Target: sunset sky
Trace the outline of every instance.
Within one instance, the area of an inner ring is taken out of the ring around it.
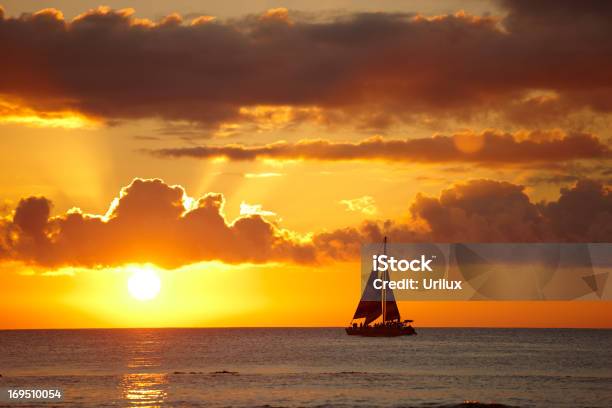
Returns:
[[[359,247],[364,243],[380,242],[386,234],[392,242],[612,242],[612,3],[592,1],[303,1],[106,1],[0,1],[0,328],[235,326],[338,326],[348,324],[360,295]],[[421,326],[612,327],[611,302],[401,302],[400,311]],[[160,278],[160,293],[149,301],[138,300],[126,287],[134,271],[148,271]]]

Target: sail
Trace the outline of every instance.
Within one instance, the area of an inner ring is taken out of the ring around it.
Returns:
[[[377,271],[372,270],[365,289],[362,295],[361,300],[358,305],[355,313],[353,319],[365,318],[364,324],[367,325],[382,315],[382,290],[378,290],[374,288],[373,283],[378,276]],[[400,320],[399,310],[392,290],[388,288],[385,291],[385,321],[394,320]]]
[[[381,291],[374,288],[373,283],[377,276],[377,271],[372,270],[361,298],[354,315],[353,319],[365,318],[365,323],[366,325],[373,321],[382,315],[382,304]]]
[[[354,316],[352,319],[365,318],[364,324],[367,325],[382,315],[382,303],[379,301],[365,301],[361,300],[359,304]]]
[[[392,290],[386,287],[385,296],[385,321],[400,320],[400,315],[398,307]]]

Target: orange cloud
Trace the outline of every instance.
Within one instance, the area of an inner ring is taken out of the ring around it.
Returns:
[[[149,151],[153,155],[166,158],[173,157],[188,157],[206,159],[220,158],[240,161],[264,159],[293,160],[374,160],[427,163],[466,162],[494,166],[506,164],[542,162],[557,162],[581,159],[612,159],[612,150],[595,136],[583,133],[564,134],[553,130],[548,137],[544,137],[542,131],[509,134],[493,130],[488,130],[481,133],[464,132],[451,136],[437,135],[431,138],[409,139],[387,139],[380,137],[369,138],[356,143],[331,141],[322,139],[304,140],[294,143],[280,142],[259,146],[228,145],[222,146],[202,146],[179,148],[168,148]]]
[[[363,196],[358,198],[341,200],[339,203],[345,206],[347,211],[360,212],[364,214],[371,215],[375,214],[377,211],[375,200],[370,196]]]
[[[296,262],[312,262],[313,254],[310,248],[291,238],[289,233],[268,222],[258,212],[242,216],[230,222],[226,220],[223,212],[224,198],[221,194],[210,193],[193,202],[186,195],[182,187],[168,185],[158,179],[152,180],[135,179],[131,184],[123,189],[105,216],[84,214],[78,210],[70,211],[64,215],[50,218],[51,202],[43,197],[31,197],[20,201],[14,213],[12,222],[3,225],[3,235],[5,239],[4,252],[12,257],[45,265],[113,265],[131,262],[151,262],[161,266],[174,267],[203,260],[219,260],[230,263],[292,260]]]
[[[0,124],[18,124],[33,127],[42,127],[73,129],[96,126],[98,123],[97,119],[87,117],[78,112],[72,111],[38,111],[29,107],[23,106],[18,103],[0,99]]]
[[[168,185],[157,179],[150,180],[137,179],[125,187],[104,216],[84,214],[76,209],[61,215],[51,217],[51,202],[43,197],[29,197],[20,201],[11,217],[0,219],[0,259],[38,264],[49,267],[72,266],[108,266],[132,263],[153,263],[163,267],[171,268],[202,261],[218,260],[228,263],[254,263],[277,262],[308,263],[357,258],[362,243],[380,242],[385,235],[396,242],[612,242],[612,191],[597,181],[579,180],[574,187],[561,190],[561,195],[557,201],[535,203],[525,194],[523,186],[489,180],[474,180],[443,191],[439,197],[418,196],[411,206],[409,220],[367,221],[360,225],[328,232],[311,231],[310,238],[306,239],[265,219],[259,206],[251,205],[247,214],[229,222],[223,214],[224,196],[211,192],[196,200],[190,199],[182,187]]]

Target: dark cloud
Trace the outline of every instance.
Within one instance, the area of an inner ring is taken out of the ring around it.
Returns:
[[[50,215],[51,207],[51,202],[43,197],[29,197],[20,201],[15,211],[13,219],[13,224],[28,235],[37,239],[42,238],[46,231],[47,221]]]
[[[595,242],[612,242],[612,192],[603,186],[601,182],[590,180],[579,180],[573,188],[561,188],[561,194],[558,200],[554,202],[540,204],[540,209],[554,235],[565,241],[583,241],[586,237]]]
[[[480,163],[489,166],[518,163],[551,162],[555,163],[580,159],[612,159],[612,150],[596,137],[583,133],[561,134],[557,132],[538,132],[511,134],[490,130],[480,133],[466,132],[448,136],[440,135],[430,138],[394,140],[375,137],[354,143],[312,139],[294,143],[282,142],[259,146],[230,145],[216,146],[212,145],[180,148],[169,148],[147,151],[155,156],[167,158],[174,157],[187,157],[204,159],[219,158],[241,161],[267,159],[291,160],[295,159],[310,160],[376,160],[430,163],[461,162]]]
[[[434,241],[445,242],[610,242],[612,238],[612,230],[610,222],[612,215],[612,191],[600,182],[586,179],[581,179],[572,188],[562,188],[560,197],[555,201],[536,203],[532,202],[525,192],[523,186],[489,180],[477,180],[458,185],[445,191],[437,198],[418,196],[411,208],[412,216],[426,222],[430,229]]]
[[[191,24],[174,15],[156,23],[139,20],[127,10],[95,9],[67,22],[57,10],[47,10],[14,18],[0,14],[0,47],[3,51],[3,62],[0,67],[0,94],[18,103],[42,111],[72,110],[107,119],[158,118],[187,121],[213,126],[225,122],[253,119],[239,108],[260,105],[302,107],[315,106],[321,109],[315,120],[325,122],[356,121],[357,127],[383,127],[416,114],[461,118],[492,112],[532,122],[540,115],[548,121],[562,119],[570,112],[583,109],[595,112],[612,112],[612,87],[609,76],[612,69],[612,12],[608,3],[595,1],[502,1],[508,15],[502,19],[459,14],[428,18],[411,14],[376,13],[352,14],[330,18],[300,17],[292,21],[292,14],[281,11],[225,21],[200,19]],[[314,120],[311,115],[296,115],[292,120]]]
[[[439,198],[427,197],[419,195],[411,207],[411,211],[414,217],[424,220],[430,228],[433,240],[445,239],[454,242],[529,242],[546,241],[548,237],[544,221],[537,207],[524,192],[523,186],[489,180],[475,180],[442,192]]]
[[[357,259],[361,243],[381,242],[384,235],[396,242],[612,242],[612,191],[597,181],[581,179],[571,188],[564,188],[556,201],[533,203],[520,185],[489,180],[475,180],[444,190],[439,197],[418,196],[410,207],[410,216],[407,220],[367,221],[360,225],[332,231],[315,233],[311,239],[299,239],[295,233],[282,229],[258,215],[241,217],[231,222],[225,219],[223,211],[224,199],[221,194],[208,193],[186,209],[185,191],[179,186],[170,186],[159,180],[135,179],[113,203],[106,217],[87,215],[76,210],[50,218],[50,202],[43,198],[28,198],[20,201],[11,219],[0,220],[0,257],[51,267],[66,265],[88,266],[117,265],[134,262],[149,262],[171,268],[201,261],[216,260],[232,263],[279,261],[283,262],[310,263],[336,260]]]
[[[0,241],[5,243],[5,249],[10,247],[14,251],[21,254],[27,259],[38,259],[44,257],[49,229],[48,221],[51,211],[51,202],[47,199],[43,197],[31,197],[20,200],[14,212],[12,223],[4,223],[3,228],[3,237]]]
[[[574,187],[561,190],[561,195],[557,201],[533,203],[525,192],[523,186],[490,180],[475,180],[457,185],[442,192],[439,197],[417,196],[410,208],[411,218],[404,222],[394,221],[378,222],[368,221],[357,227],[351,227],[317,235],[313,239],[318,251],[340,259],[354,259],[359,256],[360,243],[379,243],[386,234],[392,242],[561,242],[612,242],[612,191],[599,182],[584,179],[577,182]]]

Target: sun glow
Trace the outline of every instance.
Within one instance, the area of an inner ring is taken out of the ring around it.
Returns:
[[[40,128],[60,128],[69,129],[96,128],[100,124],[98,120],[86,116],[78,112],[68,110],[52,111],[37,110],[2,98],[0,100],[0,124],[14,124]]]
[[[141,268],[134,268],[133,272],[127,283],[128,290],[131,296],[138,300],[145,301],[155,298],[158,294],[161,288],[161,281],[159,277],[153,269],[149,267],[143,267]]]

